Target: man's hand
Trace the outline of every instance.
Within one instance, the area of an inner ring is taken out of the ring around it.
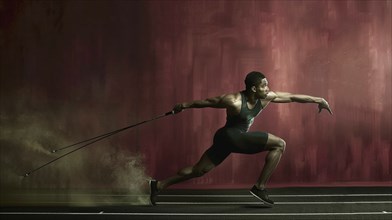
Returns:
[[[180,103],[176,104],[173,108],[174,114],[176,114],[184,110],[185,108],[183,103]]]
[[[320,103],[318,104],[319,112],[319,114],[322,110],[323,109],[329,110],[327,111],[332,115],[333,115],[332,111],[328,103],[325,99],[322,99]]]

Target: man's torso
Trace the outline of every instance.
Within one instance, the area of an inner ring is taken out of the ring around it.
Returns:
[[[233,116],[240,114],[243,100],[242,99],[241,92],[237,92],[237,93],[228,94],[227,96],[229,100],[229,101],[227,105],[226,112],[228,117]],[[263,109],[268,105],[271,100],[269,99],[258,99],[259,103],[260,102]],[[245,103],[249,109],[253,109],[256,106],[257,102],[257,101],[254,103],[250,103],[249,101],[245,101],[247,102]]]

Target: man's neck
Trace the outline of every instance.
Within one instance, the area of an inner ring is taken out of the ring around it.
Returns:
[[[255,104],[257,102],[257,98],[255,97],[255,93],[251,92],[252,91],[245,90],[245,91],[244,93],[247,98],[248,102],[251,104]]]

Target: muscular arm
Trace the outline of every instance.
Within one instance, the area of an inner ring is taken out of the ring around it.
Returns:
[[[292,102],[307,103],[315,103],[319,104],[322,102],[323,98],[310,96],[306,95],[298,94],[294,94],[283,92],[269,92],[273,94],[271,94],[271,101],[275,103],[288,103]]]
[[[225,95],[224,95],[216,97],[210,98],[209,98],[202,100],[195,100],[190,102],[186,102],[182,103],[183,109],[192,108],[203,108],[207,107],[216,108],[226,108],[226,104],[227,100],[225,100]]]
[[[288,103],[292,102],[305,103],[317,103],[318,105],[319,111],[320,113],[322,109],[324,109],[328,110],[330,114],[333,114],[332,111],[329,106],[328,102],[324,99],[319,97],[315,97],[307,95],[298,94],[294,94],[283,92],[270,92],[267,97],[272,101],[270,102],[279,103]]]
[[[180,112],[184,109],[193,108],[204,108],[208,107],[215,108],[224,108],[229,109],[233,107],[233,104],[235,100],[235,96],[232,94],[225,95],[227,94],[225,94],[220,96],[209,98],[202,100],[195,100],[190,102],[186,102],[180,103],[175,105],[173,109],[176,113]]]

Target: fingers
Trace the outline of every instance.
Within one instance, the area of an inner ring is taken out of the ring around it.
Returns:
[[[325,106],[324,106],[328,111],[332,116],[333,114],[328,102],[326,100],[325,102]]]
[[[318,106],[319,110],[318,112],[321,113],[322,109],[326,109],[332,116],[333,114],[328,102],[324,99],[323,98],[321,104],[320,102]]]
[[[318,113],[321,113],[322,109],[326,109],[332,116],[333,114],[333,113],[329,106],[319,106],[319,110]]]
[[[328,105],[327,111],[328,110],[331,115],[333,115],[332,111]]]

